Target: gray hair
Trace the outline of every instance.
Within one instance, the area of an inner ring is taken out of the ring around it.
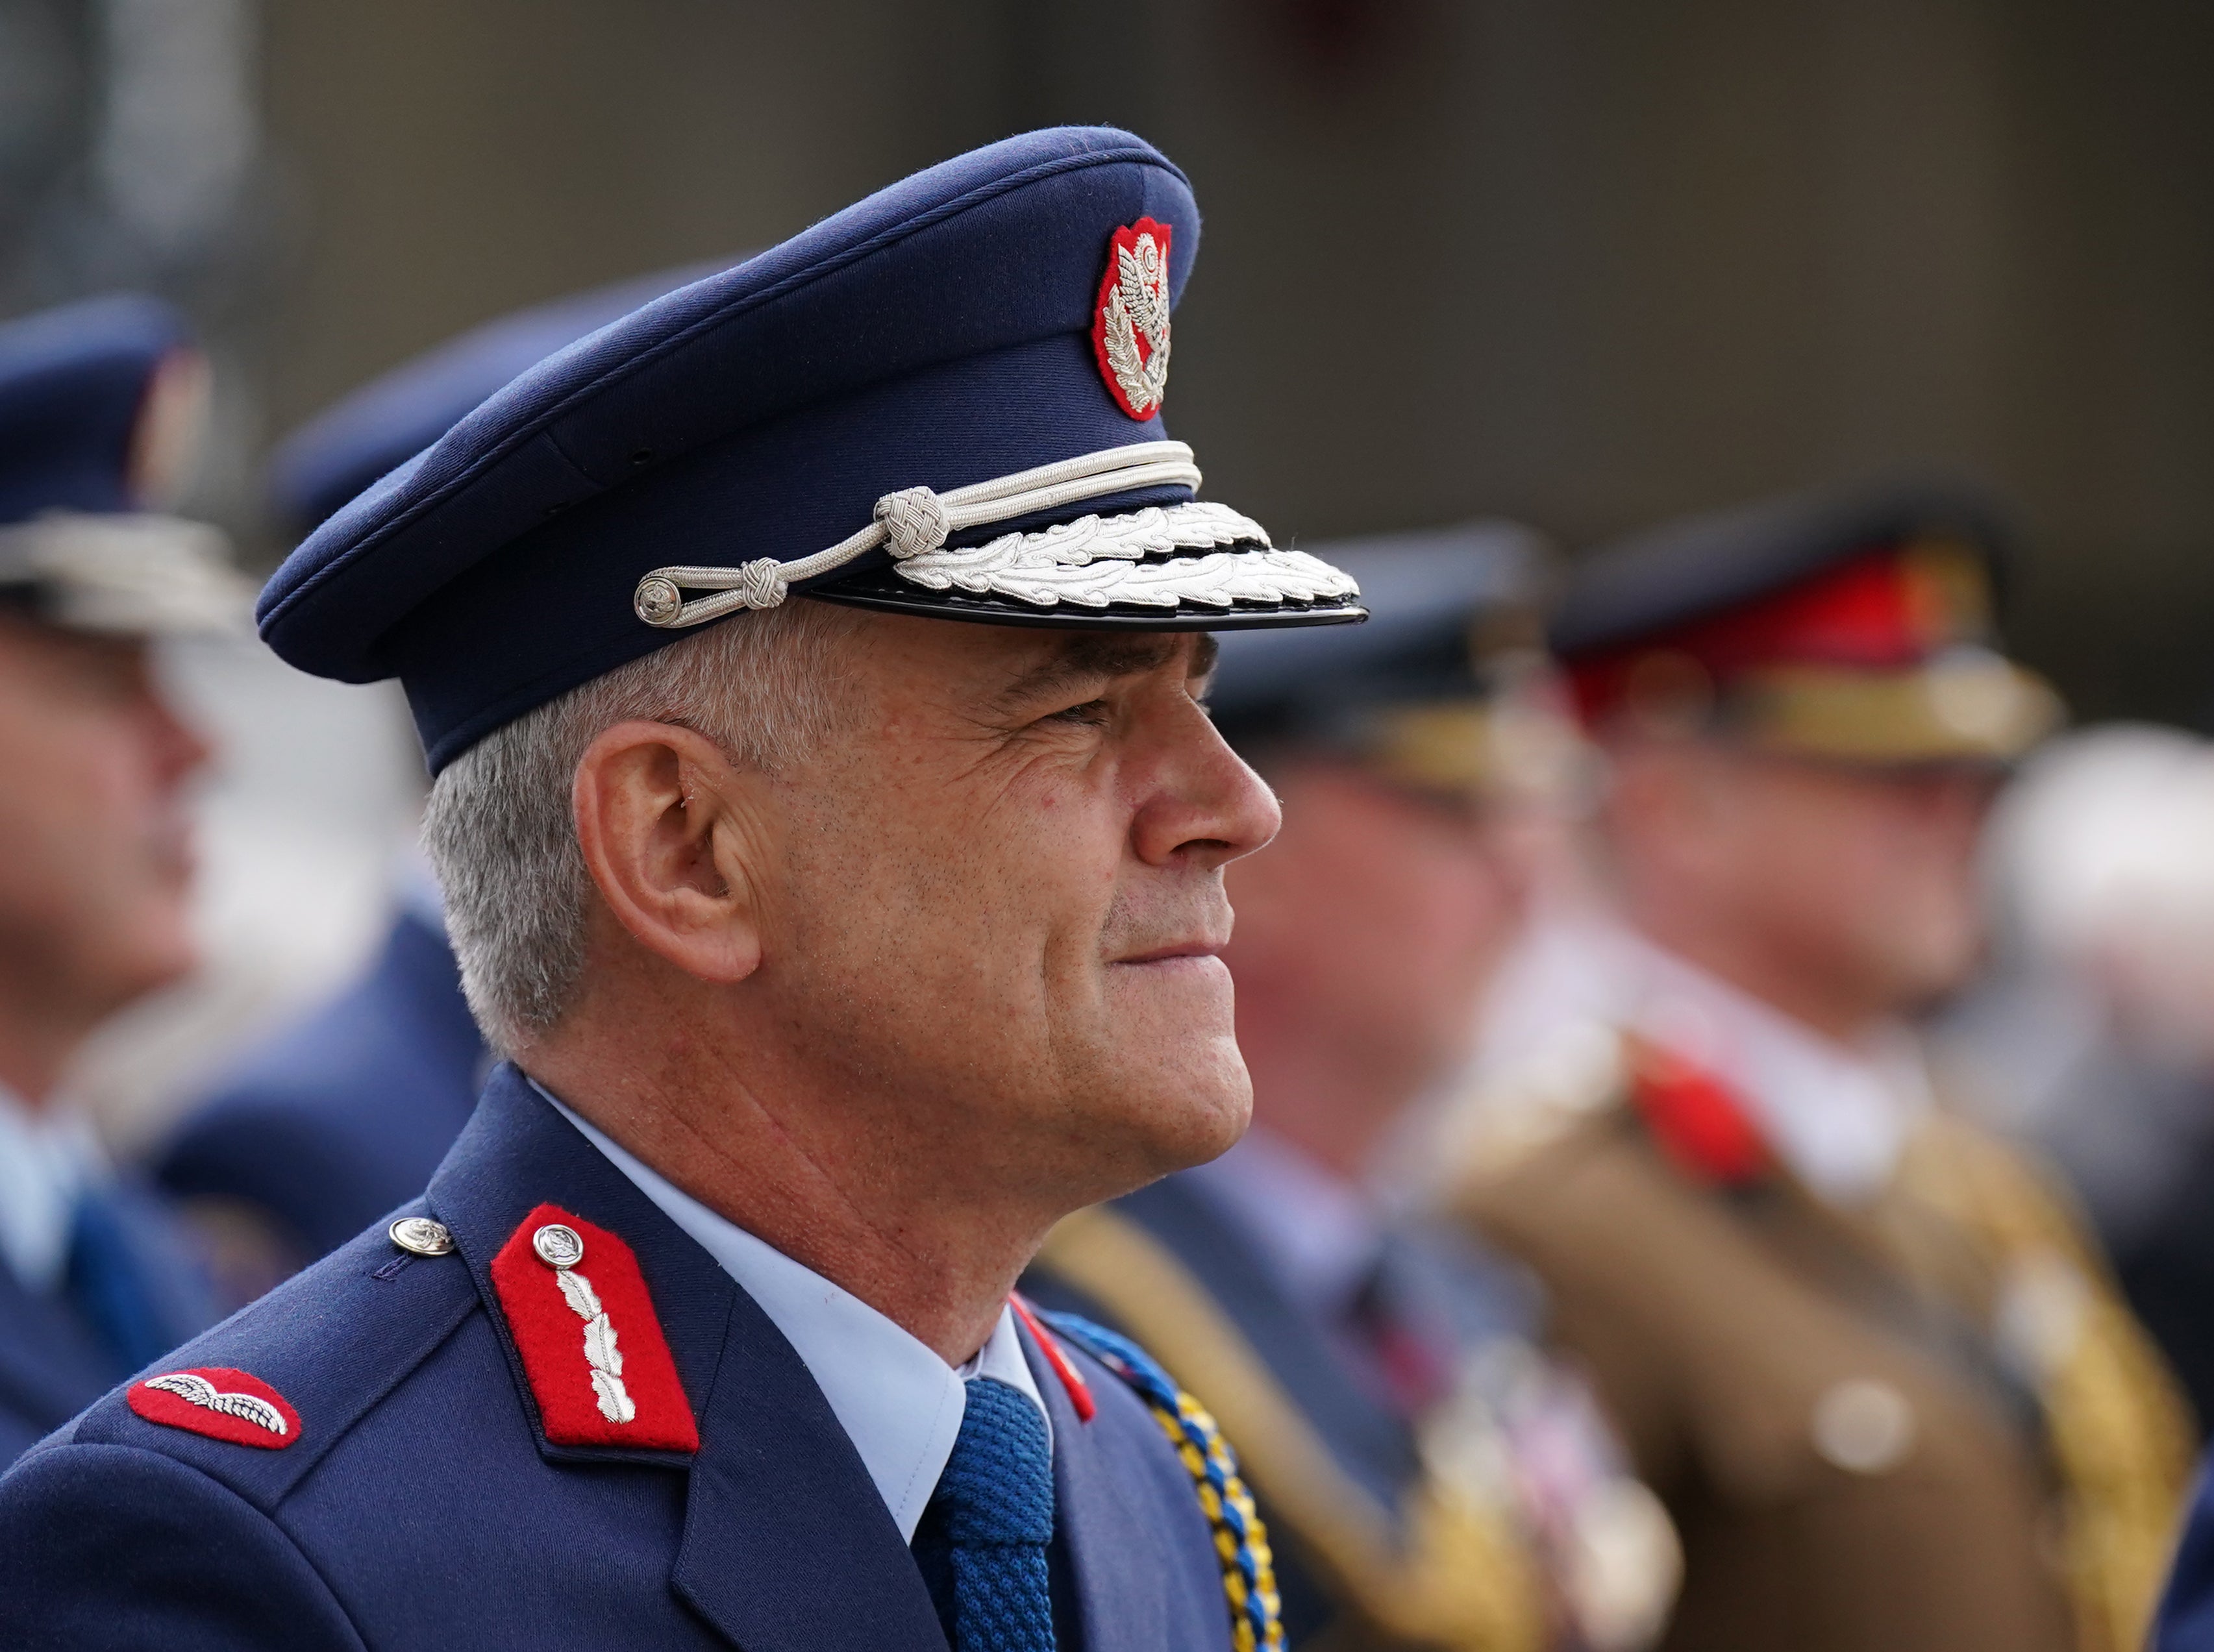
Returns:
[[[592,680],[489,734],[446,766],[432,785],[423,828],[425,848],[444,895],[446,918],[470,1008],[492,1045],[505,1055],[555,1025],[573,1003],[582,972],[592,885],[578,843],[572,809],[572,778],[585,748],[604,730],[625,720],[643,719],[683,724],[717,743],[733,762],[774,774],[801,759],[833,730],[839,700],[830,688],[834,644],[857,623],[853,611],[796,600],[774,609],[737,616]]]

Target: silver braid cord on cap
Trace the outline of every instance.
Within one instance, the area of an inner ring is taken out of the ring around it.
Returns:
[[[830,572],[882,545],[902,563],[941,550],[951,534],[1097,498],[1159,486],[1198,487],[1202,479],[1189,445],[1156,441],[1104,450],[943,492],[919,485],[887,494],[877,500],[869,526],[825,551],[789,562],[761,558],[734,567],[672,566],[656,569],[642,577],[634,589],[633,609],[640,621],[657,628],[682,628],[708,622],[741,607],[759,610],[780,605],[792,585]],[[687,589],[715,594],[686,600]]]

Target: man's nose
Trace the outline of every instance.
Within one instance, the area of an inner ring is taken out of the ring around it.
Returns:
[[[1149,864],[1164,865],[1180,859],[1210,870],[1264,847],[1281,826],[1281,808],[1272,789],[1229,747],[1200,706],[1189,702],[1173,715],[1173,727],[1165,732],[1162,759],[1155,767],[1152,789],[1137,811],[1133,827],[1134,844],[1140,857]]]

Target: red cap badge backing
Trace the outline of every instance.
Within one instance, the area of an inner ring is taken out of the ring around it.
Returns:
[[[138,1382],[129,1389],[125,1399],[131,1411],[144,1420],[235,1444],[266,1449],[282,1449],[298,1440],[303,1428],[297,1412],[275,1389],[248,1372],[229,1368],[198,1368],[159,1375]]]
[[[1092,338],[1100,373],[1119,407],[1133,419],[1146,420],[1158,412],[1165,393],[1171,343],[1169,262],[1171,228],[1144,216],[1116,230],[1110,238],[1092,326]]]
[[[574,1446],[606,1446],[696,1452],[697,1427],[634,1254],[621,1238],[550,1204],[541,1204],[525,1218],[492,1263],[491,1273],[550,1442]]]

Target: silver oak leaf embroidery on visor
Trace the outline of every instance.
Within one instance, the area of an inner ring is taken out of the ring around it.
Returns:
[[[636,1406],[621,1380],[623,1362],[615,1331],[589,1277],[574,1271],[583,1254],[582,1238],[566,1224],[547,1224],[534,1234],[534,1250],[554,1271],[566,1303],[584,1322],[584,1350],[600,1413],[610,1423],[627,1425],[636,1418]]]
[[[1000,594],[1046,607],[1063,602],[1098,608],[1114,602],[1171,609],[1185,601],[1226,610],[1236,602],[1343,600],[1359,596],[1354,578],[1303,552],[1275,550],[1259,524],[1220,503],[1191,503],[1110,516],[1089,515],[1036,533],[1006,534],[971,548],[942,548],[894,564],[900,576],[930,589]],[[1191,549],[1212,552],[1198,557],[1166,554]]]
[[[289,1434],[289,1426],[282,1412],[267,1400],[250,1393],[222,1390],[205,1378],[191,1372],[178,1372],[146,1379],[144,1387],[169,1393],[195,1406],[244,1421],[280,1436]]]

